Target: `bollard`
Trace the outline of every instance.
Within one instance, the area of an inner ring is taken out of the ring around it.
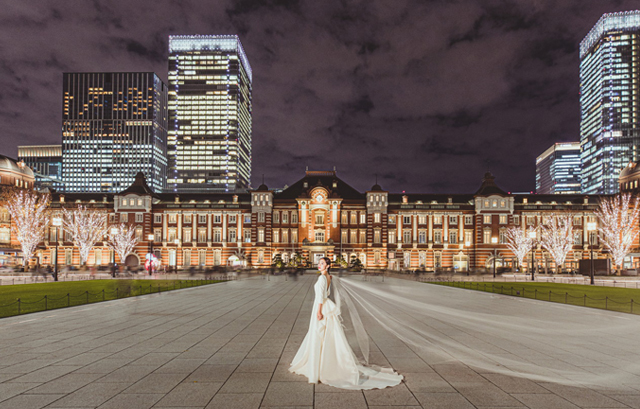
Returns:
[[[608,296],[606,296],[605,299],[605,309],[608,309]]]
[[[70,295],[71,294],[67,293],[68,306],[70,306]]]
[[[86,303],[89,303],[89,295],[88,291],[85,291],[86,295]]]
[[[118,289],[116,286],[116,299],[118,299]]]
[[[633,313],[633,304],[634,302],[632,298],[631,301],[631,308],[630,312]]]
[[[103,298],[103,302],[105,299],[105,291],[103,288],[102,292]]]
[[[20,298],[17,299],[18,303],[18,315],[22,314],[21,313],[21,302]]]
[[[568,292],[566,292],[565,295],[565,304],[569,303],[568,302]]]
[[[551,301],[551,291],[549,291],[549,296],[548,301]]]
[[[47,295],[44,296],[45,302],[45,312],[48,308],[48,302]]]
[[[586,294],[584,294],[584,297],[583,306],[586,306]]]
[[[535,289],[534,294],[534,299],[537,299],[537,289]]]

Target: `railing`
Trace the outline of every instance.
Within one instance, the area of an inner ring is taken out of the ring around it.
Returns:
[[[25,301],[20,298],[13,302],[4,305],[0,305],[0,317],[8,317],[28,313],[44,311],[105,301],[131,297],[201,286],[215,283],[223,281],[220,276],[219,279],[202,279],[180,280],[164,285],[158,284],[140,285],[117,287],[112,291],[104,289],[96,293],[86,291],[75,294],[69,293],[60,297],[53,297],[49,295],[45,295],[40,299],[33,301]]]
[[[434,284],[478,291],[488,292],[552,302],[596,308],[636,314],[640,314],[640,309],[635,306],[636,303],[633,298],[628,301],[614,299],[608,296],[596,298],[597,297],[591,297],[586,294],[578,295],[573,295],[568,292],[560,293],[552,291],[540,290],[536,288],[527,290],[526,287],[508,286],[497,283],[483,283],[463,281],[423,281]]]
[[[423,282],[459,281],[504,282],[532,282],[530,275],[501,275],[494,278],[491,276],[456,276],[448,274],[447,275],[437,276],[416,275],[416,280]],[[586,276],[552,276],[536,275],[533,282],[546,283],[577,284],[590,285],[590,277]],[[609,279],[594,279],[594,286],[623,288],[636,289],[640,289],[640,278],[623,279],[617,278],[611,278]]]

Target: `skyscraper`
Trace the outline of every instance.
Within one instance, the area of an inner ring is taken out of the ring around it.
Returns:
[[[251,171],[252,133],[252,70],[239,38],[235,35],[181,35],[169,37],[169,128],[168,147],[169,167],[168,190],[178,192],[193,192],[208,191],[217,192],[232,191],[249,187]]]
[[[64,191],[64,185],[62,182],[62,150],[61,145],[33,145],[29,146],[18,146],[18,160],[23,162],[33,170],[35,178],[35,187],[39,189],[46,188],[50,188],[59,191]]]
[[[580,136],[582,171],[581,180],[583,193],[594,194],[599,193],[610,194],[618,191],[618,175],[628,162],[639,160],[640,136],[639,120],[640,32],[640,10],[616,13],[604,14],[580,44],[580,88],[581,122]]]
[[[554,194],[558,193],[567,194],[579,194],[581,190],[580,176],[581,172],[580,153],[580,146],[579,142],[571,142],[567,143],[556,143],[549,148],[536,159],[536,194]]]
[[[166,189],[167,155],[167,85],[153,72],[128,72],[123,73],[65,73],[63,77],[63,102],[62,141],[63,180],[66,192],[120,192],[132,184],[138,171],[144,173],[151,188],[158,193]]]

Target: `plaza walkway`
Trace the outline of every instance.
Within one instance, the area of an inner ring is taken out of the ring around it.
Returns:
[[[405,339],[396,338],[371,317],[362,316],[371,338],[371,355],[373,363],[392,366],[406,377],[398,387],[368,391],[345,391],[322,385],[308,384],[305,378],[287,373],[287,368],[308,328],[315,276],[308,275],[295,280],[278,277],[241,280],[190,289],[2,319],[0,323],[0,408],[226,408],[458,408],[640,408],[640,317],[616,313],[393,279],[363,281],[359,276],[347,279],[378,300],[385,316],[411,322]],[[399,301],[395,304],[385,304],[385,293]]]

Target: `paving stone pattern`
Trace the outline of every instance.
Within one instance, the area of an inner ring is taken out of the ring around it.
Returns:
[[[371,357],[375,363],[392,366],[406,377],[398,387],[367,391],[344,391],[321,384],[309,384],[305,378],[288,373],[287,369],[308,328],[315,275],[309,274],[296,280],[274,277],[270,280],[250,279],[9,318],[0,320],[0,409],[75,408],[174,408],[315,408],[348,409],[371,408],[533,408],[640,408],[640,360],[635,352],[640,341],[640,318],[617,313],[548,304],[532,300],[516,305],[510,304],[508,314],[504,314],[504,297],[425,284],[415,284],[431,302],[500,315],[500,321],[527,318],[555,324],[593,317],[593,333],[598,334],[598,325],[611,325],[611,319],[634,330],[623,339],[600,334],[596,342],[610,346],[606,351],[591,350],[584,354],[533,345],[531,340],[518,340],[516,326],[511,337],[474,330],[465,331],[463,322],[430,322],[429,326],[483,351],[504,350],[520,359],[530,373],[533,368],[543,374],[569,366],[583,368],[594,373],[611,365],[634,369],[618,388],[598,388],[532,380],[513,372],[480,370],[455,360],[444,363],[425,352],[404,343],[365,319],[371,339]],[[393,285],[394,278],[372,284],[381,287]]]

